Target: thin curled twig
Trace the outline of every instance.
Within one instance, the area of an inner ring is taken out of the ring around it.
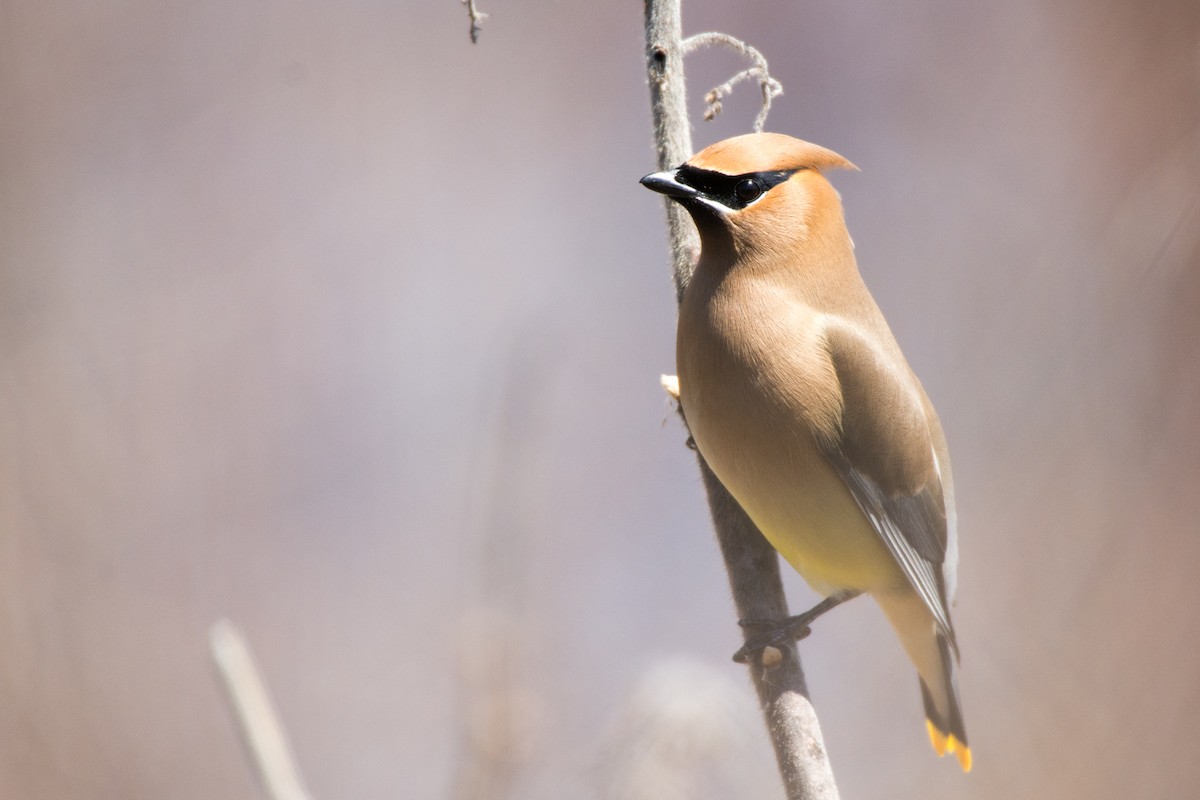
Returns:
[[[475,0],[462,0],[462,3],[467,6],[467,11],[470,21],[469,33],[472,44],[477,44],[482,22],[489,15],[478,10]]]
[[[781,83],[770,75],[767,61],[760,51],[733,36],[718,32],[710,32],[693,35],[683,40],[682,51],[684,56],[702,47],[723,46],[754,62],[752,66],[736,74],[724,83],[715,87],[705,95],[706,105],[705,120],[710,121],[722,111],[722,99],[731,94],[734,86],[744,80],[754,79],[759,82],[762,99],[761,110],[754,123],[754,132],[762,132],[774,98],[784,92]]]

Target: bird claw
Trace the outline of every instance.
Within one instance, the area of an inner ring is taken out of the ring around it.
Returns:
[[[804,614],[780,620],[758,619],[742,619],[737,623],[744,628],[760,627],[767,629],[762,632],[747,639],[743,646],[733,655],[733,660],[738,663],[745,663],[751,655],[762,651],[767,647],[781,647],[805,638],[811,634],[810,620]]]
[[[812,633],[810,626],[817,618],[838,605],[860,594],[858,590],[848,590],[827,597],[806,612],[780,620],[750,618],[739,620],[739,624],[744,628],[761,627],[765,629],[762,633],[747,639],[743,646],[732,656],[735,662],[744,663],[751,654],[760,652],[769,647],[779,647],[803,639]]]

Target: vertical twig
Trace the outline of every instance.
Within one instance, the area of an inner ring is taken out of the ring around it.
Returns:
[[[220,620],[210,629],[210,649],[232,707],[240,725],[245,745],[259,775],[265,793],[270,800],[311,800],[298,770],[290,747],[244,637],[228,620]]]
[[[692,155],[691,133],[686,114],[686,99],[681,38],[680,0],[645,0],[645,15],[649,82],[658,168],[664,170],[675,168]],[[700,249],[698,234],[688,214],[679,204],[664,198],[668,220],[668,230],[673,263],[673,276],[678,300],[682,299],[684,289],[689,281]]]
[[[797,649],[792,643],[766,665],[763,658],[750,658],[750,673],[761,703],[789,800],[836,800],[838,795],[816,715],[810,701]],[[700,464],[716,532],[728,572],[739,618],[783,619],[788,613],[775,552],[700,457]],[[680,0],[645,0],[645,20],[649,82],[659,170],[674,168],[691,156],[691,137],[686,115]],[[699,252],[698,236],[687,214],[678,204],[664,198],[667,208],[676,296],[682,298]]]
[[[479,34],[482,28],[482,21],[488,17],[486,13],[479,11],[476,5],[476,0],[462,0],[462,3],[467,7],[467,11],[470,22],[469,33],[472,44],[477,44]]]

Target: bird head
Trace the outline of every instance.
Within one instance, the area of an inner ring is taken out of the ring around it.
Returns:
[[[714,247],[729,241],[740,252],[791,246],[807,238],[846,233],[838,194],[821,174],[822,170],[836,168],[857,169],[850,161],[827,149],[780,133],[752,133],[724,140],[707,147],[678,168],[645,176],[640,183],[673,199],[689,211],[700,232],[703,248]]]

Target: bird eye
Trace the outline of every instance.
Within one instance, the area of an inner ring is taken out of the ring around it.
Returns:
[[[763,188],[757,180],[750,178],[746,178],[739,182],[735,187],[735,194],[739,202],[745,205],[752,202],[761,196],[763,192]]]

